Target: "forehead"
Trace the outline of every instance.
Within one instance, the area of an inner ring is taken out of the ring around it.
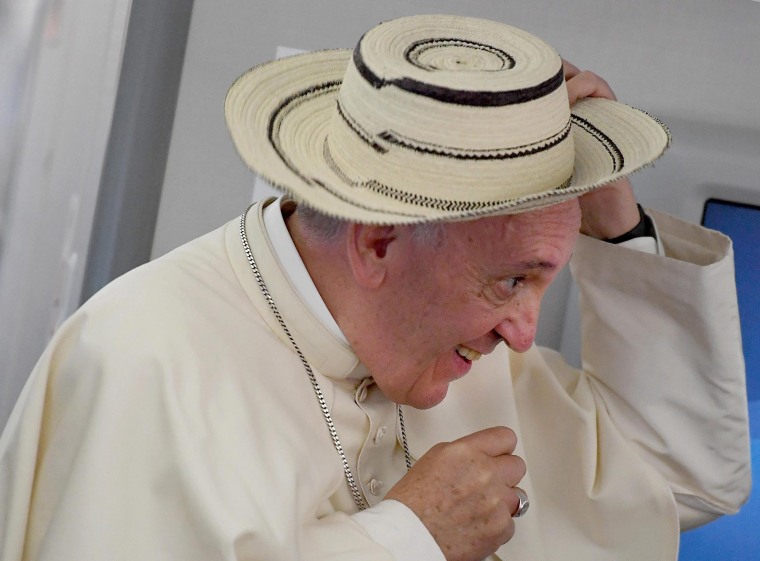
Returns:
[[[490,217],[471,221],[454,223],[447,225],[447,244],[452,251],[459,252],[464,256],[482,255],[490,260],[529,259],[542,259],[561,260],[572,250],[580,225],[580,210],[576,199],[544,208],[519,214]]]

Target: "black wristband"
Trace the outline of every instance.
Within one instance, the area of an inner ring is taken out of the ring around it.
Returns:
[[[656,238],[656,235],[653,223],[651,219],[644,211],[640,204],[637,204],[640,220],[638,224],[634,228],[623,234],[614,238],[604,239],[603,241],[614,244],[618,244],[629,240],[641,237],[651,237]]]

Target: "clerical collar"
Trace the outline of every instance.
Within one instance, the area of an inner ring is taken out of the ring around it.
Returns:
[[[274,253],[279,262],[283,272],[290,281],[308,308],[326,329],[343,342],[348,344],[347,340],[332,316],[315,286],[291,238],[282,215],[281,203],[284,197],[279,197],[265,208],[263,214],[265,228],[272,243]]]

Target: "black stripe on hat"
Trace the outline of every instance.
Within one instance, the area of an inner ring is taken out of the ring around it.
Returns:
[[[449,47],[454,46],[461,46],[482,51],[493,54],[500,59],[502,64],[500,69],[489,71],[496,71],[513,68],[516,64],[515,60],[510,54],[503,50],[483,43],[461,39],[439,38],[431,38],[414,42],[404,51],[404,58],[410,63],[424,70],[436,70],[435,68],[422,62],[419,57],[430,49],[445,46]]]
[[[422,153],[465,160],[499,160],[514,159],[534,155],[552,148],[566,139],[571,131],[569,120],[564,128],[558,132],[546,138],[534,143],[514,147],[482,150],[474,149],[466,149],[422,142],[402,135],[393,131],[383,131],[377,137],[388,143],[407,149]]]
[[[571,129],[570,121],[559,131],[554,134],[533,143],[518,146],[488,149],[470,149],[443,145],[426,142],[406,136],[391,130],[386,130],[374,135],[362,128],[347,112],[342,103],[338,99],[337,106],[338,114],[350,129],[364,142],[381,154],[387,153],[391,145],[420,153],[463,160],[502,160],[513,159],[533,155],[550,149],[562,142],[569,136]]]
[[[402,190],[392,187],[374,179],[358,182],[347,176],[334,160],[330,151],[329,144],[326,140],[323,145],[323,156],[327,164],[342,181],[354,189],[366,189],[378,195],[396,200],[407,205],[451,213],[470,213],[474,216],[485,213],[494,208],[506,208],[517,204],[519,199],[524,200],[538,200],[552,195],[567,188],[572,180],[572,175],[555,188],[541,193],[520,197],[501,200],[481,201],[468,201],[436,198]],[[331,194],[343,201],[367,210],[382,213],[416,216],[399,210],[390,210],[365,204],[354,198],[349,198],[327,184],[316,179],[311,180]]]
[[[370,145],[373,149],[382,154],[388,152],[388,148],[376,142],[371,134],[363,129],[344,109],[340,99],[337,100],[336,107],[338,113],[344,122],[366,143]]]
[[[295,93],[281,101],[271,114],[267,126],[267,133],[268,139],[272,147],[280,159],[290,170],[304,181],[308,183],[309,179],[302,175],[296,166],[291,163],[289,159],[281,148],[279,140],[280,134],[280,125],[290,111],[312,98],[335,92],[340,88],[341,81],[333,81],[318,84]]]
[[[613,173],[619,172],[623,169],[625,162],[624,157],[622,152],[612,139],[587,120],[574,114],[571,114],[571,119],[574,124],[581,128],[594,137],[603,146],[610,156],[613,166]]]
[[[545,96],[559,88],[564,83],[564,74],[561,66],[555,75],[541,83],[531,87],[506,91],[478,91],[458,90],[426,83],[407,77],[391,80],[386,80],[376,75],[364,62],[359,44],[353,53],[353,62],[362,77],[372,86],[377,89],[391,85],[406,91],[443,102],[461,105],[483,107],[496,107],[524,103]]]

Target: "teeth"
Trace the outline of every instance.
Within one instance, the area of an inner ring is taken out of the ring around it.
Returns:
[[[478,360],[482,355],[482,354],[472,349],[470,349],[459,344],[456,348],[456,352],[461,356],[471,361]]]

